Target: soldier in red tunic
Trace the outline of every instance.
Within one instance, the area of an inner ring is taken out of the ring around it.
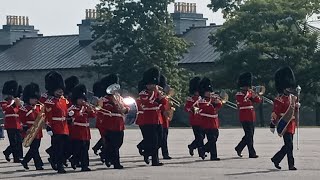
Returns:
[[[167,139],[168,139],[168,135],[170,123],[169,111],[171,107],[170,108],[169,99],[166,97],[164,97],[161,102],[162,103],[161,110],[163,122],[162,127],[163,130],[162,135],[161,149],[163,158],[168,160],[172,159],[169,155]],[[169,91],[170,87],[167,85],[167,81],[165,76],[161,74],[160,77],[160,79],[159,86],[163,88],[164,91]],[[168,94],[168,92],[164,92],[167,94]]]
[[[164,98],[160,93],[157,85],[159,84],[160,74],[159,70],[156,68],[151,68],[145,72],[143,76],[143,81],[147,88],[139,93],[140,101],[143,113],[143,125],[139,127],[142,129],[145,149],[143,154],[144,156],[144,161],[148,164],[150,163],[149,158],[151,155],[152,159],[152,166],[161,166],[164,164],[159,162],[159,157],[158,152],[161,144],[162,134],[162,127],[163,121],[161,112],[162,100]]]
[[[123,102],[123,98],[117,93],[113,94],[109,94],[107,93],[103,100],[103,109],[109,111],[104,117],[103,122],[103,126],[105,131],[104,135],[105,139],[105,163],[109,168],[112,163],[115,169],[123,169],[123,167],[120,163],[120,155],[119,151],[123,143],[125,125],[124,124],[125,114],[129,112],[129,107],[125,106]],[[101,84],[104,90],[106,91],[108,87],[114,84],[119,84],[119,80],[118,76],[114,74],[111,74],[101,80]]]
[[[7,161],[10,161],[10,155],[12,152],[14,160],[14,163],[20,163],[23,156],[22,142],[21,131],[22,130],[21,123],[18,113],[20,105],[20,101],[17,97],[18,97],[18,84],[16,81],[13,80],[5,82],[2,91],[2,95],[3,93],[4,100],[0,102],[2,111],[3,111],[4,117],[4,128],[5,128],[7,132],[10,145],[9,145],[3,153],[4,154]]]
[[[38,104],[38,100],[40,97],[40,90],[38,84],[32,83],[31,83],[24,88],[23,93],[23,97],[24,105],[20,107],[19,111],[19,115],[20,119],[23,124],[23,128],[25,132],[30,128],[32,127],[41,110],[43,107],[42,105]],[[41,142],[41,138],[43,137],[42,130],[43,129],[40,129],[37,134],[35,138],[32,142],[29,150],[25,156],[21,163],[25,169],[29,169],[28,164],[31,159],[33,159],[36,170],[43,170],[43,163],[39,153],[39,149]]]
[[[256,103],[261,103],[262,99],[256,93],[251,90],[252,86],[252,80],[253,78],[251,72],[247,72],[240,75],[238,81],[238,86],[241,90],[236,94],[236,98],[237,104],[239,111],[239,118],[243,128],[245,134],[242,139],[239,143],[235,148],[235,152],[236,151],[238,156],[242,158],[242,156],[241,152],[247,145],[249,154],[249,158],[258,158],[258,156],[254,148],[254,139],[253,141],[254,131],[255,125],[254,124],[256,120],[256,115],[255,110],[253,104]]]
[[[184,108],[187,113],[188,111],[189,117],[189,122],[191,127],[192,127],[195,139],[193,141],[189,146],[188,144],[189,153],[192,157],[194,154],[194,149],[198,149],[199,158],[200,157],[204,159],[204,150],[200,148],[203,147],[204,132],[200,125],[202,123],[201,122],[198,110],[199,106],[199,102],[201,98],[199,94],[199,86],[201,79],[200,77],[195,77],[189,81],[189,96],[186,101],[185,107]]]
[[[71,163],[72,168],[76,170],[76,165],[80,163],[81,165],[81,171],[92,171],[89,167],[89,156],[88,151],[89,151],[91,135],[90,133],[89,118],[95,118],[95,111],[91,107],[87,105],[86,100],[87,100],[86,96],[87,92],[85,85],[80,84],[73,88],[72,93],[71,100],[73,105],[68,109],[68,113],[72,120],[71,127],[72,131],[70,133],[70,138],[73,143],[73,155]]]
[[[137,119],[135,123],[139,126],[142,136],[144,133],[144,129],[143,127],[145,122],[144,121],[144,113],[143,111],[140,97],[139,96],[136,100],[137,106],[137,111],[138,109],[137,115]],[[139,153],[142,157],[144,154],[145,147],[144,145],[144,141],[142,138],[142,141],[137,145],[138,151],[139,149]],[[143,80],[140,80],[138,84],[138,91],[139,93],[146,90],[146,88],[145,84]]]
[[[273,111],[271,117],[270,129],[274,134],[275,128],[281,118],[288,116],[285,114],[288,113],[289,108],[292,108],[292,111],[297,111],[300,105],[297,102],[297,97],[294,95],[292,93],[296,87],[295,77],[290,67],[285,67],[278,70],[275,75],[275,85],[276,89],[279,94],[274,101]],[[285,134],[283,136],[284,141],[284,145],[271,159],[277,169],[282,169],[279,165],[283,158],[287,155],[289,170],[297,170],[294,165],[293,148],[293,136],[295,132],[296,124],[296,120],[294,114],[289,119],[289,124],[287,125]]]
[[[204,133],[206,136],[208,141],[207,142],[204,148],[206,152],[210,152],[210,160],[214,161],[218,161],[221,159],[217,157],[217,151],[216,142],[218,138],[219,134],[219,127],[218,110],[222,107],[222,103],[218,96],[219,95],[213,96],[212,92],[213,92],[211,81],[207,78],[206,77],[201,80],[199,87],[199,91],[200,95],[202,98],[199,102],[199,115],[201,119],[201,124],[200,126],[204,129]]]
[[[52,161],[54,164],[56,170],[57,168],[58,173],[67,173],[64,169],[63,164],[66,158],[65,155],[67,143],[69,132],[68,125],[66,119],[67,114],[68,100],[63,97],[64,83],[62,76],[56,72],[52,72],[46,79],[46,85],[48,89],[48,94],[50,97],[45,102],[45,115],[48,121],[48,129],[52,130],[53,134],[52,144],[53,152],[54,156]]]

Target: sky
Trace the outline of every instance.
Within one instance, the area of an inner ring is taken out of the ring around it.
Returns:
[[[0,0],[0,23],[1,27],[6,24],[6,16],[9,15],[24,16],[28,16],[30,20],[30,25],[34,25],[36,29],[40,30],[40,33],[46,35],[44,36],[53,35],[78,34],[78,29],[77,24],[81,24],[81,20],[85,18],[85,9],[93,9],[98,2],[99,4],[99,0]],[[214,13],[206,7],[210,0],[176,0],[176,2],[182,2],[197,3],[197,13],[203,13],[205,17],[209,19],[207,23],[209,24],[211,23],[222,24],[224,21],[222,17],[221,13]],[[172,4],[168,8],[170,12],[173,12],[174,8]]]

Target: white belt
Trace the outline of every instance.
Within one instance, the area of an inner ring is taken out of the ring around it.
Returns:
[[[124,117],[124,115],[116,113],[107,113],[109,116],[114,117]]]
[[[150,108],[143,108],[143,110],[159,110],[161,108],[159,107],[154,107]]]
[[[67,119],[64,117],[52,117],[52,120],[55,121],[65,121]]]
[[[89,127],[89,123],[83,123],[75,122],[72,124],[79,126],[85,127]]]
[[[19,117],[19,115],[17,114],[9,114],[5,115],[5,117]]]
[[[30,124],[34,124],[34,121],[28,121],[25,123]]]
[[[242,107],[238,108],[241,110],[246,109],[253,109],[255,107],[251,106],[244,106],[246,107]]]
[[[213,115],[204,113],[200,113],[201,116],[203,116],[211,118],[218,118],[218,114]]]
[[[143,114],[145,112],[142,111],[138,111],[137,114]]]

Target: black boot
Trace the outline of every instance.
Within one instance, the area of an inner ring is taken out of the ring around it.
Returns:
[[[87,167],[82,167],[81,170],[82,172],[91,171],[91,169]]]
[[[145,155],[144,156],[144,161],[146,164],[150,164],[150,161],[149,156]]]
[[[37,167],[36,166],[36,170],[43,170],[45,169],[41,166]]]
[[[297,168],[293,166],[291,166],[290,165],[289,170],[297,170]]]
[[[274,165],[277,169],[281,169],[281,167],[280,167],[278,162],[277,162],[273,159],[271,157],[271,161],[275,164]]]
[[[240,157],[244,157],[243,156],[241,152],[242,151],[237,150],[237,148],[235,148],[235,152],[236,151],[238,156]]]
[[[194,154],[194,149],[189,145],[188,144],[189,153],[192,157]]]
[[[7,154],[4,150],[3,153],[5,157],[6,161],[10,162],[11,158],[10,160],[10,154]]]
[[[167,160],[171,160],[173,158],[168,155],[164,155],[166,156],[163,156],[163,159]]]
[[[114,164],[114,169],[123,169],[124,167],[120,164],[116,164],[115,166]]]
[[[61,166],[59,167],[57,172],[60,174],[62,174],[66,173],[66,172],[63,166]]]
[[[53,170],[58,170],[56,165],[52,160],[51,158],[48,158],[48,160]]]
[[[29,169],[27,162],[23,161],[21,161],[21,163],[26,170],[30,170]]]

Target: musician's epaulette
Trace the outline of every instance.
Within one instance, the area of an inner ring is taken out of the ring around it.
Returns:
[[[278,96],[275,98],[276,101],[280,101],[278,102],[284,103],[282,97],[283,96]]]
[[[22,106],[18,109],[25,112],[28,112],[27,108],[24,106]]]
[[[236,96],[240,95],[244,95],[244,93],[242,92],[238,92],[237,91]]]
[[[47,93],[43,93],[42,92],[41,97],[46,98],[48,98],[48,94]]]
[[[148,95],[148,92],[145,90],[144,90],[140,92],[139,95]]]
[[[44,102],[47,104],[55,105],[53,104],[55,104],[53,100],[53,98],[49,98]]]
[[[77,110],[78,109],[75,105],[71,105],[68,109],[68,111],[73,110]]]

